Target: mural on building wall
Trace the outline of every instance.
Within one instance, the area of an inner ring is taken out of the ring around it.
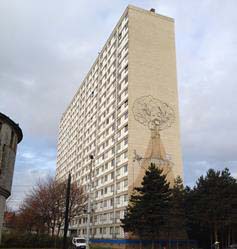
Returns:
[[[141,180],[144,174],[144,172],[150,164],[151,162],[155,163],[158,167],[162,168],[164,173],[167,174],[167,179],[172,182],[174,175],[172,169],[173,164],[169,155],[166,153],[164,145],[162,143],[161,136],[160,134],[162,130],[170,128],[175,121],[175,113],[172,107],[158,99],[150,95],[138,98],[134,102],[133,109],[133,113],[135,120],[145,127],[150,130],[150,139],[144,155],[140,155],[134,150],[134,162],[137,162],[142,169],[136,178],[134,184],[137,185]]]

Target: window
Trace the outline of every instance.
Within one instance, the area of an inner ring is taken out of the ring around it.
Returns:
[[[108,168],[108,163],[105,163],[105,170],[109,169]]]
[[[117,146],[117,150],[118,152],[121,148],[121,144],[120,142]]]
[[[114,172],[111,172],[111,179],[114,179]]]
[[[124,130],[126,133],[128,130],[128,125],[125,125]]]
[[[118,137],[122,136],[121,135],[121,130],[119,130],[117,134]]]
[[[129,29],[128,28],[128,23],[126,23],[124,27],[125,30]],[[125,18],[126,18],[126,17],[125,16]]]
[[[124,140],[124,145],[127,145],[128,143],[128,138],[127,136]]]
[[[128,105],[128,101],[127,99],[124,103],[124,107],[126,107]]]
[[[120,190],[120,183],[117,183],[117,190]]]
[[[118,100],[118,104],[121,100],[121,95],[122,94],[118,95],[117,102]],[[120,105],[120,109],[121,111],[121,107]],[[119,111],[118,110],[118,112],[119,112]]]
[[[112,151],[112,154],[116,153],[115,152],[115,147],[113,147],[111,151]]]
[[[128,63],[124,68],[125,72],[128,70]]]
[[[121,89],[121,84],[118,84],[118,91],[122,90]]]
[[[111,185],[111,193],[115,192],[114,191],[114,187],[115,186]]]
[[[128,151],[124,152],[124,159],[128,158],[127,157],[127,152]]]
[[[112,197],[110,200],[110,206],[113,207],[114,201],[114,199]]]
[[[116,197],[116,203],[119,204],[120,204],[120,196]],[[117,212],[115,213],[117,214]],[[117,216],[118,215],[116,215],[116,216]]]
[[[128,169],[127,168],[128,166],[126,165],[128,164],[124,165],[124,173],[126,173]]]
[[[128,81],[128,77],[127,75],[124,79],[124,82],[127,83]]]
[[[108,152],[105,153],[105,158],[109,157],[108,156]]]
[[[113,123],[112,127],[112,131],[116,130],[115,129],[115,123]]]
[[[119,106],[118,108],[118,112],[119,114],[121,110],[121,106]]]
[[[121,123],[121,118],[119,118],[117,123],[118,125],[118,127]]]
[[[114,136],[113,135],[111,138],[112,144],[115,140]]]
[[[128,180],[126,180],[128,179],[124,180],[124,187],[127,187],[128,185]]]
[[[127,119],[128,117],[128,111],[126,111],[124,115],[124,118]]]
[[[105,200],[104,203],[104,207],[107,207],[107,200]]]

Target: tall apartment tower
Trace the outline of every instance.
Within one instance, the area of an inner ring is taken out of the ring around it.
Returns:
[[[72,180],[83,186],[86,192],[91,188],[91,197],[92,213],[90,227],[91,238],[124,238],[124,233],[120,221],[128,204],[129,197],[134,187],[140,184],[146,169],[151,162],[164,169],[170,182],[178,175],[182,177],[182,164],[179,131],[179,120],[174,29],[174,19],[157,14],[154,10],[148,11],[129,5],[122,16],[85,78],[61,119],[59,133],[57,165],[56,176],[58,180],[65,180],[71,171]],[[78,216],[69,227],[79,235],[86,235],[87,216]]]

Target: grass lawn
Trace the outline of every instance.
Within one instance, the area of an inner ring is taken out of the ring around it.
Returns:
[[[90,248],[91,249],[111,249],[111,247],[95,246],[91,245]]]

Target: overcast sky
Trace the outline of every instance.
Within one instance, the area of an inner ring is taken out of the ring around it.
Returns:
[[[59,119],[96,57],[127,5],[132,4],[146,9],[155,8],[158,13],[175,18],[177,66],[180,109],[181,132],[184,167],[185,184],[193,185],[198,176],[205,173],[208,168],[222,169],[228,166],[233,174],[237,177],[237,117],[236,113],[237,99],[237,0],[231,0],[153,0],[136,1],[114,0],[70,0],[43,0],[39,1],[29,0],[0,0],[0,111],[11,117],[15,121],[20,124],[24,134],[24,140],[19,144],[13,183],[13,192],[9,202],[12,207],[17,207],[24,195],[36,182],[39,177],[43,178],[48,175],[54,175],[56,164],[56,148]]]

